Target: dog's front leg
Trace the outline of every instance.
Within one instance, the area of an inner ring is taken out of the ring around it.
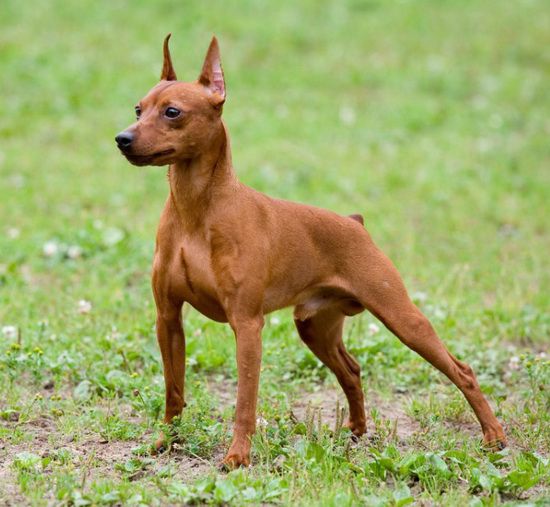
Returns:
[[[160,304],[157,300],[157,318],[156,325],[157,337],[162,357],[166,399],[164,423],[170,424],[175,417],[180,415],[185,404],[184,397],[185,357],[185,339],[181,317],[181,310],[182,304]],[[156,450],[160,452],[167,448],[167,439],[165,435],[161,434],[155,445]]]
[[[236,337],[238,380],[238,389],[234,430],[232,443],[223,463],[230,468],[235,468],[241,466],[248,466],[250,462],[251,437],[255,431],[256,419],[256,411],[262,352],[261,331],[263,327],[263,315],[253,318],[236,317],[230,322]]]

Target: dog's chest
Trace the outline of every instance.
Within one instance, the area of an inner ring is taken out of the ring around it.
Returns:
[[[219,302],[214,275],[211,264],[210,250],[206,242],[190,238],[186,238],[177,244],[172,253],[171,272],[171,290],[176,291],[179,296],[209,318],[219,321],[226,321],[225,313]]]
[[[211,293],[214,289],[214,279],[210,259],[210,250],[200,241],[195,241],[188,239],[179,244],[177,248],[175,263],[184,280],[186,287],[190,293],[195,294],[202,292]]]

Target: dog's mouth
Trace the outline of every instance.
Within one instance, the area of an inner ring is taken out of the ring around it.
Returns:
[[[122,151],[122,154],[126,157],[128,161],[134,165],[139,166],[152,165],[156,165],[169,155],[173,154],[176,150],[172,149],[163,150],[152,154],[144,155],[140,155],[129,152]]]

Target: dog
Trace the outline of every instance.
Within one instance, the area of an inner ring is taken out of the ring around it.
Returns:
[[[294,307],[294,321],[300,338],[335,375],[345,394],[349,405],[348,427],[357,438],[366,432],[366,418],[359,363],[346,351],[342,337],[344,318],[368,310],[405,344],[446,375],[462,392],[478,418],[486,447],[501,449],[506,445],[505,433],[481,391],[471,368],[449,353],[428,320],[412,302],[395,266],[374,243],[364,226],[361,215],[342,216],[327,210],[269,197],[239,182],[233,169],[229,136],[222,118],[226,89],[217,39],[213,36],[198,81],[178,82],[169,51],[170,33],[164,40],[163,51],[164,59],[160,80],[135,107],[137,121],[115,137],[118,147],[129,162],[137,166],[168,166],[169,192],[158,227],[152,274],[152,285],[157,312],[156,329],[163,362],[166,393],[165,423],[170,424],[184,409],[185,343],[181,314],[183,302],[188,303],[205,316],[219,322],[228,322],[235,334],[238,375],[236,410],[232,442],[223,462],[229,468],[250,465],[251,437],[255,430],[257,400],[262,352],[261,335],[265,314],[289,306]],[[155,444],[159,451],[164,450],[165,439],[163,435]]]

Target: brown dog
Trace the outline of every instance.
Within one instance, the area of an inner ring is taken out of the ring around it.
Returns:
[[[342,339],[343,319],[367,309],[404,343],[441,371],[461,390],[478,417],[487,446],[502,448],[506,443],[505,433],[480,390],[472,369],[449,354],[427,319],[411,301],[396,269],[388,258],[378,249],[363,226],[361,216],[344,217],[323,209],[271,198],[240,183],[234,173],[228,134],[221,117],[226,93],[217,40],[213,37],[198,81],[189,83],[177,81],[168,47],[169,35],[164,42],[164,62],[160,82],[136,106],[137,122],[115,137],[124,156],[134,165],[170,165],[168,175],[170,191],[159,223],[153,267],[152,283],[157,309],[157,333],[163,360],[166,391],[165,423],[170,423],[184,408],[185,341],[181,318],[182,303],[186,302],[211,319],[229,323],[235,333],[237,346],[238,388],[233,441],[223,462],[232,467],[250,464],[250,437],[254,432],[262,346],[261,334],[265,314],[284,307],[294,306],[294,320],[301,338],[320,360],[334,372],[349,402],[349,428],[358,437],[366,432],[366,420],[359,365],[346,350]]]

